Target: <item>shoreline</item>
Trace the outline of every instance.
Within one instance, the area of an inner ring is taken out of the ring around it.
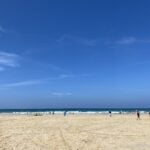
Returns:
[[[35,114],[43,116],[44,115],[64,115],[65,112],[66,114],[67,115],[110,115],[110,113],[107,111],[85,111],[87,112],[83,111],[85,112],[79,111],[42,111],[44,112],[40,111],[37,111],[33,112],[0,112],[0,115],[37,115]],[[127,111],[112,111],[111,110],[111,115],[123,115],[136,114],[136,111],[129,112]],[[146,114],[148,114],[148,116],[150,111],[139,111],[141,115]]]
[[[135,116],[135,118],[137,117],[137,113],[136,112],[128,113],[121,113],[123,114],[116,113],[112,113],[110,117],[110,115],[109,113],[75,113],[77,114],[73,113],[67,113],[65,116],[64,113],[57,113],[53,114],[45,113],[34,112],[32,113],[27,113],[29,114],[25,113],[0,113],[0,116],[7,116],[5,117],[10,116],[15,116],[13,117],[18,116],[28,116],[26,117],[31,116],[39,117],[37,116],[42,117],[43,115],[43,117],[45,116],[50,117],[61,116],[59,117],[63,116],[61,117],[77,116],[75,117],[82,116],[86,116],[84,117],[89,116],[93,117],[95,116],[99,117],[104,116],[112,118],[111,117],[114,118],[112,117],[115,116],[121,116],[119,117],[124,116]],[[140,113],[141,118],[143,116],[148,116],[150,119],[150,114],[147,112],[143,113]]]

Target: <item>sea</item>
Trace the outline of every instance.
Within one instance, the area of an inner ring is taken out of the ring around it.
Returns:
[[[129,114],[137,112],[135,111],[140,111],[138,112],[145,114],[143,113],[148,113],[150,112],[150,108],[64,108],[58,109],[60,108],[55,108],[51,109],[47,108],[48,109],[0,109],[0,114],[10,114],[14,115],[12,114],[25,115],[35,114],[42,115],[46,115],[63,114],[65,113],[70,114],[109,114],[111,111],[111,114]]]

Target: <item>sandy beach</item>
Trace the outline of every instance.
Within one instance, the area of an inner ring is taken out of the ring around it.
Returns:
[[[70,115],[65,117],[61,115],[34,116],[12,115],[0,115],[0,150],[150,150],[150,117],[147,115],[142,115],[141,120],[136,120],[136,115],[115,115],[111,117],[104,115]]]

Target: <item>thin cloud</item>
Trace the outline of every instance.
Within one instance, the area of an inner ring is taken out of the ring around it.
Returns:
[[[68,35],[69,34],[66,34],[62,35],[59,39],[55,40],[60,43],[67,41],[73,41],[73,42],[87,46],[96,46],[100,40],[101,39],[92,39],[84,38],[76,36]]]
[[[73,94],[70,92],[65,93],[66,96],[71,96]]]
[[[58,77],[61,78],[70,78],[83,77],[88,77],[90,75],[88,74],[62,74]]]
[[[10,29],[7,29],[1,25],[0,26],[0,33],[13,33],[11,32],[15,33],[16,32]]]
[[[5,32],[6,31],[1,25],[0,28],[0,32]]]
[[[81,77],[82,78],[90,76],[87,74],[60,74],[60,75],[56,77],[51,77],[43,79],[46,81],[47,80],[59,80],[64,79],[77,78]]]
[[[118,44],[132,44],[136,42],[138,40],[136,38],[132,37],[127,37],[129,38],[124,38],[117,41],[115,42]]]
[[[72,96],[71,95],[73,94],[70,92],[54,92],[53,91],[52,96],[57,97]]]
[[[140,61],[142,62],[137,62],[132,65],[141,65],[150,64],[150,61]]]
[[[150,40],[148,39],[139,39],[135,37],[126,37],[121,39],[116,41],[115,43],[117,44],[124,45],[128,45],[138,43],[150,43]]]
[[[33,59],[32,55],[33,56],[37,54],[34,52],[36,52],[35,48],[34,50],[30,49],[31,50],[28,50],[23,53],[22,52],[22,56],[25,56],[23,57],[28,59],[28,63],[30,60],[30,63],[37,65],[40,67],[49,69],[59,72],[67,72],[65,73],[69,72],[63,68],[52,63],[48,63],[42,62],[38,60]]]
[[[12,83],[3,85],[2,87],[5,88],[18,87],[22,86],[20,87],[25,86],[26,86],[38,84],[42,82],[42,80],[31,80],[29,81],[24,81]]]
[[[58,77],[43,78],[42,79],[34,80],[28,80],[22,81],[11,83],[5,84],[0,87],[3,89],[7,88],[20,87],[29,86],[34,85],[41,84],[49,80],[53,80],[60,79],[59,75]]]
[[[50,81],[61,80],[71,78],[78,77],[82,77],[82,75],[71,75],[67,74],[69,75],[65,74],[60,74],[59,76],[53,77],[44,78],[35,80],[28,80],[22,81],[11,83],[4,84],[0,86],[0,89],[4,89],[17,87],[21,87],[35,85],[39,84],[48,83]],[[72,95],[69,93],[69,92],[65,94],[67,95]]]
[[[5,69],[2,67],[0,67],[0,71],[3,71]]]
[[[20,57],[19,55],[12,53],[11,53],[0,51],[0,65],[4,67],[18,67],[19,65],[18,61]]]
[[[52,95],[58,97],[62,97],[63,93],[57,92],[53,92]]]
[[[48,64],[47,66],[53,70],[63,72],[68,72],[68,71],[60,67],[53,64]]]

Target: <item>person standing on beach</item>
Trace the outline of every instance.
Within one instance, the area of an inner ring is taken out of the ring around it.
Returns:
[[[137,111],[137,120],[140,120],[140,113],[141,112]]]
[[[109,111],[109,115],[111,118],[111,111]]]
[[[68,115],[67,114],[66,110],[65,112],[64,110],[64,116]]]

